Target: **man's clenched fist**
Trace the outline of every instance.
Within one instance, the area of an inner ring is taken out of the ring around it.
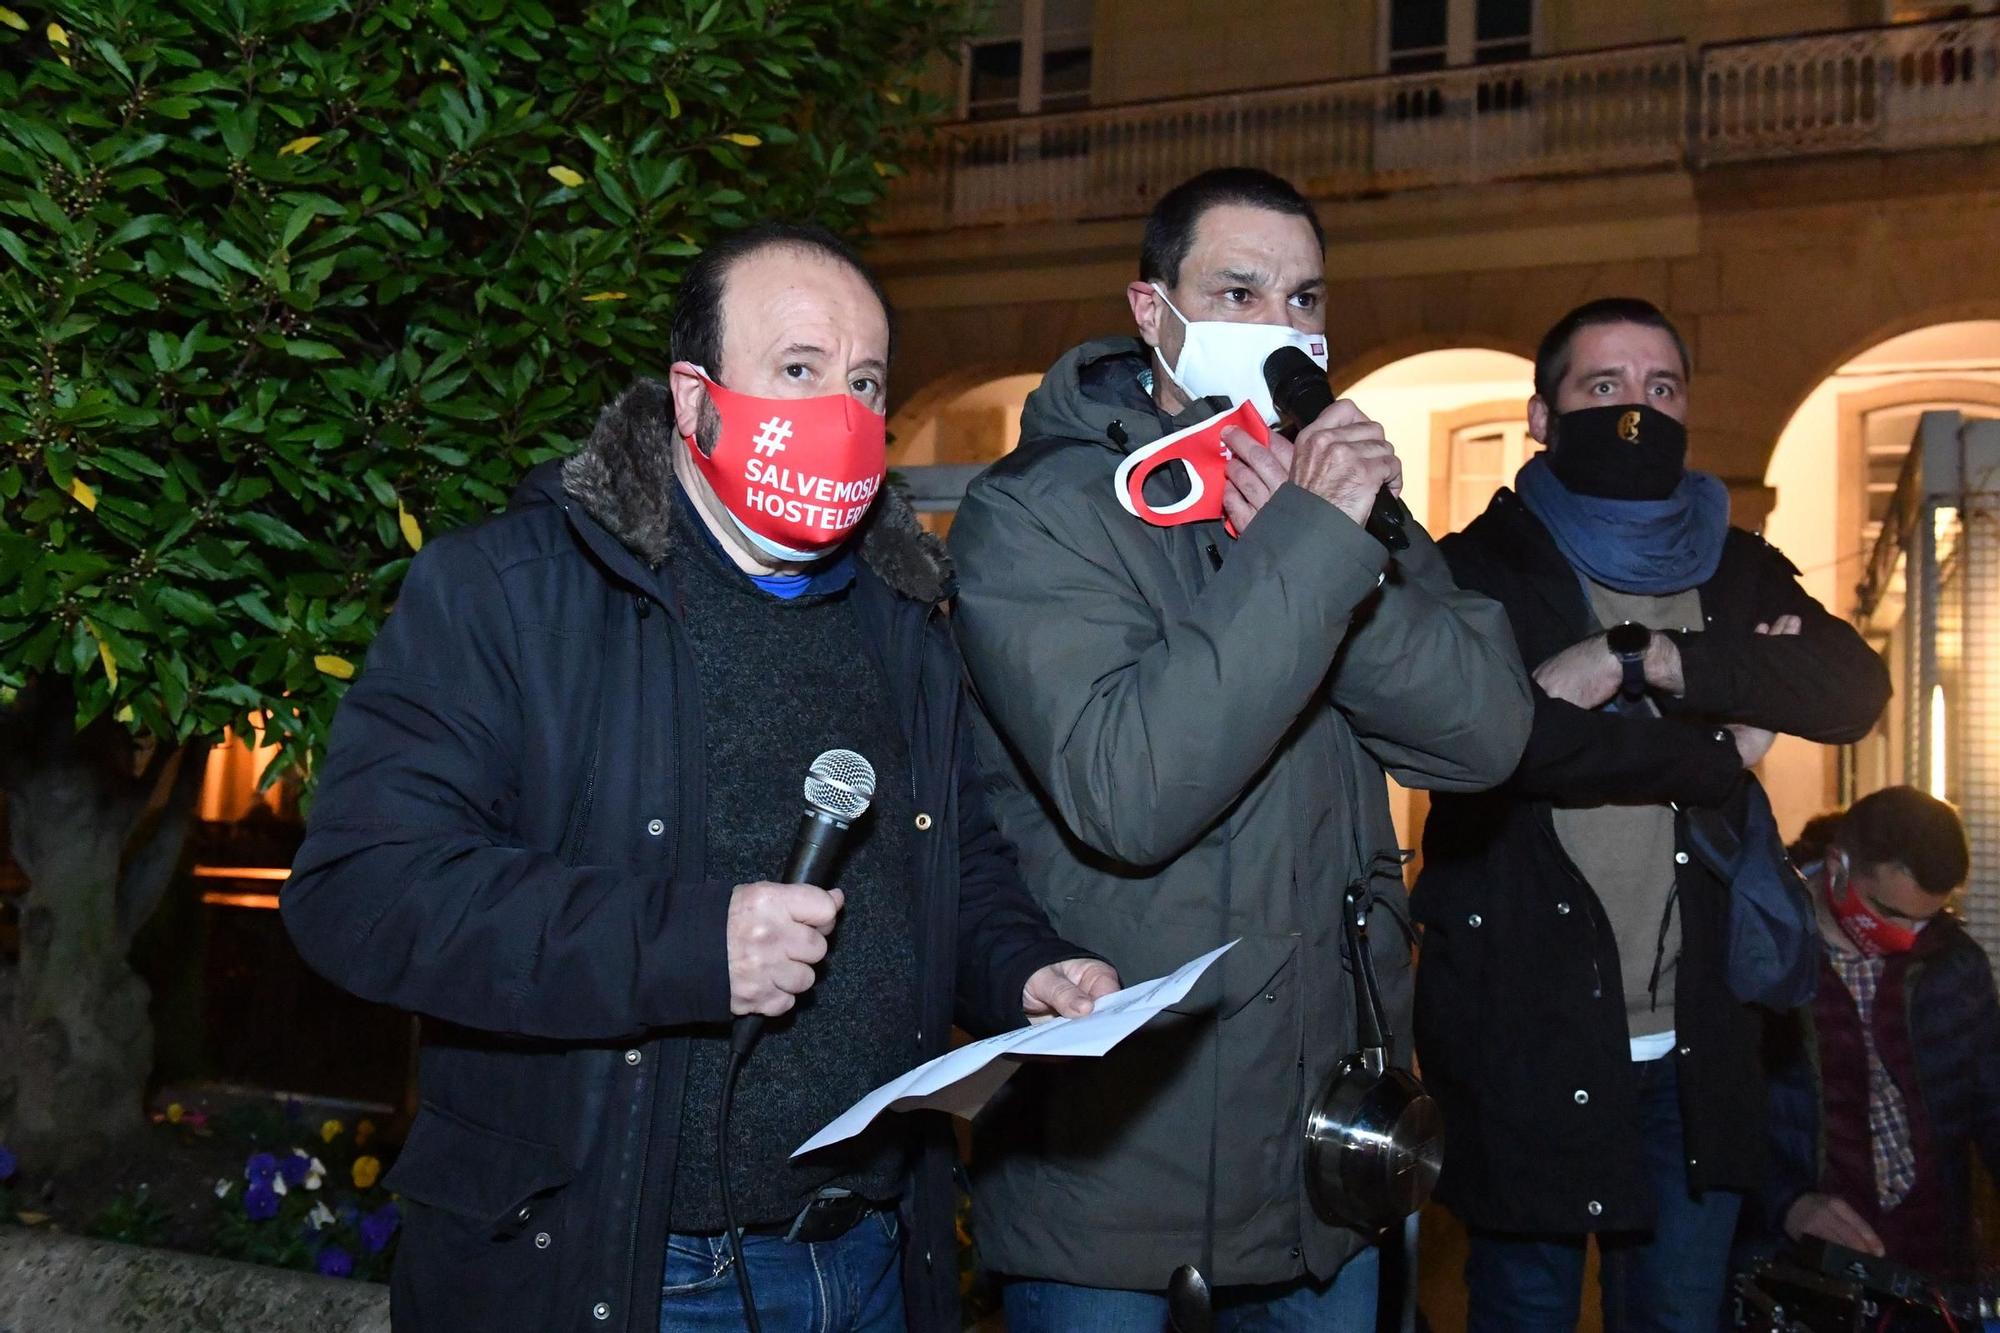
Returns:
[[[735,886],[727,918],[726,935],[732,1014],[774,1017],[789,1011],[816,980],[814,966],[823,959],[844,900],[840,890],[827,891],[813,886],[761,881]]]

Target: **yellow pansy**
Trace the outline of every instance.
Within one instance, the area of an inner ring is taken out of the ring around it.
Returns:
[[[378,1181],[381,1171],[381,1162],[373,1155],[365,1155],[355,1159],[352,1166],[352,1179],[356,1188],[365,1190],[371,1188]]]
[[[184,1119],[184,1108],[180,1103],[176,1102],[168,1105],[165,1112],[166,1119],[169,1123],[178,1124]]]
[[[321,1127],[321,1135],[323,1142],[330,1143],[344,1131],[344,1124],[339,1119],[327,1119]]]

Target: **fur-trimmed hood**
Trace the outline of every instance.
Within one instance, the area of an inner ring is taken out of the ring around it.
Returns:
[[[642,377],[602,411],[586,445],[560,465],[561,489],[596,521],[649,566],[658,567],[672,547],[677,508],[672,450],[679,447],[671,397],[664,383]],[[950,598],[955,588],[952,565],[942,543],[922,527],[906,494],[897,485],[885,484],[859,529],[860,559],[896,593],[932,605]]]

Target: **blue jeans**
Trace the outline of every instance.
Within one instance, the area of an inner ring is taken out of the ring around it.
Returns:
[[[1636,1066],[1642,1149],[1657,1205],[1656,1227],[1650,1232],[1598,1234],[1604,1333],[1713,1333],[1722,1328],[1730,1249],[1742,1195],[1722,1190],[1694,1197],[1688,1180],[1673,1055]],[[1465,1271],[1469,1301],[1466,1333],[1572,1333],[1580,1317],[1587,1236],[1529,1236],[1473,1231]]]
[[[1379,1277],[1379,1253],[1373,1248],[1362,1250],[1332,1279],[1322,1284],[1307,1279],[1287,1284],[1225,1287],[1215,1293],[1215,1328],[1218,1333],[1303,1333],[1307,1330],[1330,1330],[1339,1333],[1369,1333],[1374,1329]],[[1085,1287],[1039,1280],[1015,1279],[1007,1281],[1003,1294],[1007,1333],[1160,1333],[1168,1327],[1168,1305],[1163,1293]]]
[[[905,1333],[905,1316],[901,1285],[900,1225],[893,1211],[872,1213],[841,1237],[820,1244],[793,1243],[776,1236],[744,1235],[743,1246],[761,1324],[770,1333]],[[746,1326],[730,1248],[725,1236],[698,1236],[670,1234],[664,1271],[660,1323],[662,1333],[701,1329],[739,1333]]]

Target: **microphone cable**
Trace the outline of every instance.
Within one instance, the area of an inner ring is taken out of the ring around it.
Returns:
[[[737,1225],[730,1184],[729,1147],[729,1125],[735,1090],[742,1066],[762,1027],[758,1015],[740,1016],[732,1025],[730,1048],[719,1102],[716,1146],[719,1192],[737,1285],[743,1308],[747,1333],[762,1333],[744,1253],[741,1231]]]

